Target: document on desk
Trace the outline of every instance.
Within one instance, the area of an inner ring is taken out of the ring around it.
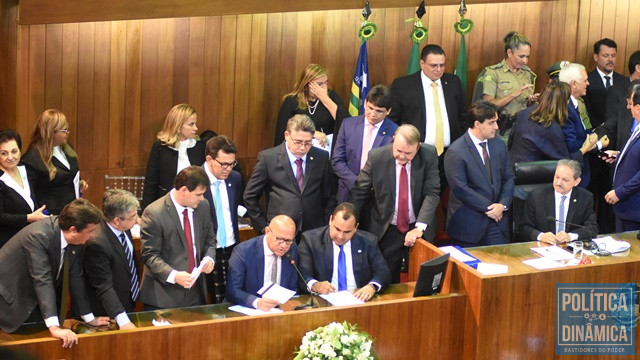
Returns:
[[[239,305],[233,305],[228,308],[229,310],[251,316],[263,315],[270,314],[281,313],[284,311],[282,310],[277,308],[273,308],[269,311],[265,311],[258,309],[251,308]]]
[[[498,264],[483,263],[479,263],[477,269],[477,271],[484,275],[492,275],[503,274],[508,272],[508,265]]]
[[[596,238],[592,240],[597,243],[599,248],[613,254],[624,251],[630,248],[630,243],[623,241],[619,241],[614,239],[610,236],[605,236],[607,237]]]
[[[321,297],[329,302],[334,306],[347,306],[352,305],[363,304],[364,302],[354,296],[351,292],[346,290],[336,292],[322,295],[320,295]]]
[[[283,287],[277,284],[268,282],[270,283],[264,285],[259,291],[258,289],[258,294],[265,298],[276,300],[281,304],[286,303],[290,298],[294,296],[296,292],[289,289]]]
[[[477,260],[477,259],[459,250],[453,246],[443,246],[445,247],[440,247],[439,249],[446,253],[449,253],[451,257],[465,263],[470,261],[474,261]]]
[[[546,257],[541,257],[543,258],[538,258],[527,260],[523,260],[523,263],[527,265],[531,266],[539,270],[551,269],[556,268],[563,267],[567,266],[564,264]]]
[[[539,247],[531,248],[531,250],[547,259],[554,260],[571,260],[575,258],[572,252],[569,252],[555,245],[553,246]]]

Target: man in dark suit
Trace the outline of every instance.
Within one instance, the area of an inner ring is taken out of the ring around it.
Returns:
[[[203,266],[202,272],[208,274],[213,270],[216,251],[216,241],[208,202],[204,200],[204,194],[209,184],[209,180],[204,170],[199,166],[192,165],[179,172],[176,177],[174,188],[166,195],[151,204],[143,211],[141,229],[141,257],[145,267],[140,293],[140,299],[145,305],[145,309],[150,310],[201,305],[206,304],[206,285],[203,277],[194,278],[190,275],[195,267]]]
[[[289,217],[285,215],[276,215],[265,229],[265,234],[253,238],[239,244],[234,250],[229,262],[229,273],[227,285],[227,299],[232,303],[267,311],[279,304],[277,300],[261,297],[257,292],[266,284],[275,283],[285,288],[297,291],[297,273],[290,259],[282,258],[289,252],[293,261],[297,261],[297,248],[295,243],[296,227],[295,222]]]
[[[232,168],[237,164],[236,157],[237,149],[234,143],[227,136],[221,135],[209,139],[206,144],[206,161],[203,166],[211,184],[207,189],[204,195],[210,206],[214,229],[217,241],[215,266],[213,272],[207,276],[207,284],[212,302],[219,303],[223,301],[226,292],[225,288],[228,270],[228,262],[234,247],[239,241],[238,216],[238,208],[242,191],[242,176]]]
[[[61,339],[66,349],[79,342],[77,336],[72,330],[62,328],[67,308],[67,296],[64,290],[71,290],[71,298],[83,320],[95,326],[108,325],[109,318],[103,317],[94,317],[90,308],[82,275],[81,247],[98,232],[102,216],[101,211],[85,199],[79,198],[64,207],[59,216],[55,216],[35,222],[24,228],[13,237],[0,250],[0,329],[6,333],[13,333],[25,322],[44,321],[52,336]]]
[[[445,171],[452,191],[449,198],[447,232],[456,245],[465,246],[478,246],[508,243],[509,222],[505,212],[512,201],[514,186],[514,174],[508,151],[503,140],[495,136],[498,129],[498,107],[487,101],[478,101],[470,107],[467,117],[470,123],[470,129],[451,145],[445,157]]]
[[[640,80],[640,50],[633,53],[629,58],[628,65],[630,76],[625,82],[616,82],[607,93],[606,98],[606,121],[594,131],[600,136],[607,134],[611,142],[610,148],[620,151],[627,141],[630,135],[633,130],[635,122],[628,109],[626,99],[630,96],[629,91],[632,86]]]
[[[91,308],[94,314],[105,315],[115,319],[120,329],[131,329],[136,327],[125,313],[135,311],[135,302],[139,293],[139,261],[133,244],[130,229],[136,224],[139,202],[135,196],[129,192],[121,189],[110,189],[105,192],[102,205],[104,220],[99,235],[87,244],[84,257],[84,265]]]
[[[609,151],[610,155],[616,155],[617,159],[614,166],[613,184],[613,188],[605,195],[605,199],[609,204],[613,205],[616,224],[616,232],[629,231],[640,229],[640,126],[636,126],[623,148],[620,152]],[[630,95],[627,101],[628,107],[635,122],[640,124],[640,87],[634,85],[630,90]]]
[[[435,148],[431,145],[420,143],[420,133],[414,125],[404,124],[396,130],[393,143],[370,151],[367,161],[357,178],[350,196],[350,202],[354,204],[357,213],[361,214],[363,229],[380,236],[379,246],[392,274],[392,283],[399,283],[401,265],[403,257],[408,260],[408,249],[415,244],[416,239],[422,237],[428,241],[433,241],[436,227],[435,210],[438,204],[440,187],[437,154]],[[363,208],[367,208],[367,213],[363,214]]]
[[[617,44],[612,39],[604,38],[594,43],[594,54],[595,68],[588,75],[589,84],[584,97],[586,108],[590,118],[591,125],[595,129],[605,122],[608,113],[613,110],[606,107],[606,97],[616,87],[626,87],[629,82],[628,78],[614,71],[617,52]],[[606,233],[614,231],[614,221],[613,210],[603,199],[605,194],[611,187],[608,165],[596,156],[590,156],[585,160],[589,161],[589,169],[591,173],[591,179],[587,188],[594,194],[596,206],[598,222],[602,231]]]
[[[568,159],[561,159],[557,165],[552,186],[536,190],[530,193],[525,202],[525,212],[521,233],[525,235],[527,241],[540,241],[552,244],[568,242],[572,240],[590,240],[598,234],[598,226],[593,208],[593,195],[587,190],[576,186],[580,183],[581,167],[577,161]]]
[[[372,148],[380,147],[392,142],[394,133],[398,126],[386,117],[391,109],[391,95],[389,89],[383,85],[376,85],[369,92],[364,102],[365,114],[344,119],[340,128],[334,151],[331,159],[334,172],[339,178],[337,197],[338,202],[344,202],[348,200],[350,190],[367,159],[368,153]]]
[[[328,218],[336,204],[334,175],[331,169],[328,153],[312,146],[312,142],[315,126],[309,117],[305,115],[295,115],[289,120],[285,134],[285,143],[260,152],[252,174],[247,184],[244,194],[244,201],[253,226],[257,233],[262,233],[268,223],[275,215],[282,214],[289,216],[296,222],[297,228],[303,231],[321,226],[327,222]],[[264,192],[266,196],[266,212],[261,209],[259,201]]]
[[[322,294],[345,290],[355,290],[354,295],[361,300],[366,301],[372,298],[374,294],[384,289],[390,280],[391,274],[381,253],[377,246],[377,236],[364,232],[356,233],[358,225],[355,215],[355,207],[349,203],[341,203],[336,208],[330,218],[329,225],[303,232],[299,250],[299,258],[300,270],[308,288],[317,293]],[[365,233],[371,238],[365,238]]]

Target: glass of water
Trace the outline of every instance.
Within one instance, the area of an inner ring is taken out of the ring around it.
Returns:
[[[574,241],[572,245],[574,258],[580,260],[582,259],[583,255],[583,242],[581,241]]]

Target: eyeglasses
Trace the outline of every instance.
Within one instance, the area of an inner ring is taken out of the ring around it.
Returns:
[[[136,220],[138,218],[138,214],[136,212],[133,216],[126,218],[128,217],[119,217],[121,221],[130,220]]]
[[[62,129],[58,130],[55,130],[56,133],[60,133],[69,134],[70,132],[70,130],[68,129]]]
[[[238,162],[236,161],[235,161],[231,163],[223,163],[217,160],[218,159],[213,159],[224,169],[227,169],[232,168],[236,166]]]
[[[267,225],[267,227],[272,235],[275,237],[277,244],[281,245],[284,244],[288,246],[290,246],[293,244],[294,240],[295,239],[286,239],[277,237],[273,231]]]
[[[312,140],[309,141],[297,140],[292,139],[292,141],[294,145],[299,147],[301,146],[308,147],[312,146]]]

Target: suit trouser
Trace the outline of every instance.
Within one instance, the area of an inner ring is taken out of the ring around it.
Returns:
[[[408,261],[409,247],[404,246],[404,242],[406,233],[401,233],[395,225],[390,224],[379,242],[379,247],[386,262],[391,272],[391,283],[400,283],[400,276],[403,256],[406,257],[406,261]],[[411,229],[413,224],[408,227]]]

